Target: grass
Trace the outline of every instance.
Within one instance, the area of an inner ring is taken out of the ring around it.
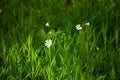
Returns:
[[[120,78],[120,42],[119,34],[120,32],[120,14],[119,16],[120,10],[119,5],[120,1],[118,0],[115,1],[113,0],[106,1],[102,0],[72,0],[71,4],[67,7],[65,7],[65,0],[56,1],[52,0],[44,1],[46,0],[25,0],[27,1],[21,0],[22,1],[16,0],[7,1],[5,0],[0,0],[0,8],[2,11],[0,14],[0,79],[3,80],[119,80]],[[45,45],[45,40],[50,39],[52,40],[52,44],[49,49]],[[78,31],[75,27],[78,23],[82,25],[82,30]],[[90,26],[83,25],[87,22],[90,22]],[[50,26],[44,26],[48,22]]]

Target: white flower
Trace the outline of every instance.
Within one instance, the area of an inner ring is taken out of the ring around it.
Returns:
[[[50,39],[45,41],[45,46],[49,48],[52,44],[52,40]]]
[[[48,22],[44,25],[48,26],[46,27],[50,26]]]
[[[84,24],[87,26],[89,26],[91,24],[88,22]]]
[[[78,24],[75,26],[77,30],[81,30],[82,28],[83,27],[79,24]]]

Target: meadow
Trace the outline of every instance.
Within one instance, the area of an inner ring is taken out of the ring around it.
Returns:
[[[120,9],[119,4],[120,6],[120,0],[71,0],[71,2],[66,4],[66,0],[0,0],[0,80],[120,80],[120,34]]]

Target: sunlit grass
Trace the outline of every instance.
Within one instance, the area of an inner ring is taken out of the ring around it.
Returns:
[[[111,0],[106,2],[107,1],[100,0],[96,1],[92,0],[91,1],[85,0],[72,0],[70,4],[65,8],[65,0],[57,1],[47,0],[49,1],[39,0],[17,1],[13,0],[8,2],[4,0],[4,1],[1,0],[0,3],[0,59],[0,79],[3,80],[119,80],[120,78],[120,45],[119,41],[120,41],[119,37],[120,30],[119,25],[120,27],[119,20],[119,13],[118,2],[120,1],[115,1]]]

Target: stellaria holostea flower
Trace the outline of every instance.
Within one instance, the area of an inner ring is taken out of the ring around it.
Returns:
[[[81,30],[82,28],[83,27],[79,24],[78,24],[75,26],[77,30]]]
[[[48,28],[50,26],[48,22],[45,24]]]
[[[87,26],[89,26],[91,24],[88,22],[84,24]]]
[[[52,44],[52,40],[50,39],[45,41],[45,46],[49,48]]]

